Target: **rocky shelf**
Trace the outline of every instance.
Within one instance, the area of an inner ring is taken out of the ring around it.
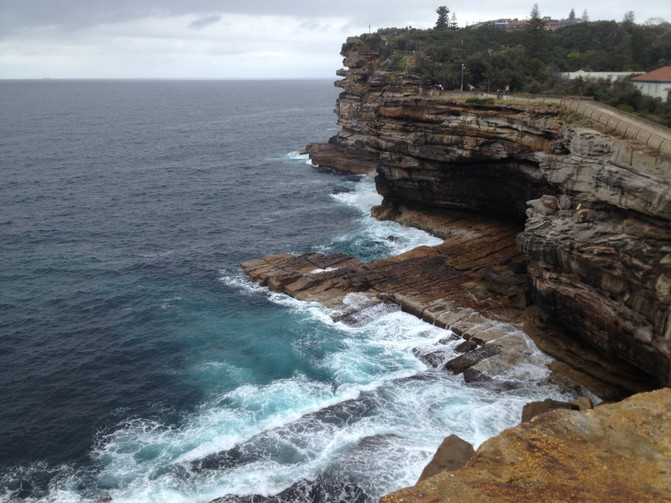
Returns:
[[[469,213],[447,210],[421,211],[403,210],[402,222],[422,222],[423,227],[440,228],[445,242],[436,247],[420,247],[392,258],[365,263],[343,254],[306,253],[299,256],[284,254],[252,260],[242,264],[243,271],[253,281],[306,302],[318,302],[327,308],[333,319],[340,321],[355,320],[360,312],[378,303],[397,303],[403,310],[439,327],[447,329],[465,341],[460,350],[465,354],[445,364],[446,370],[463,374],[467,380],[488,379],[529,358],[535,358],[536,347],[528,334],[528,328],[542,326],[542,317],[533,306],[529,307],[530,293],[526,275],[527,259],[517,249],[516,240],[520,227],[513,222],[499,221]],[[570,366],[557,361],[551,364],[556,380],[576,389],[581,385],[605,400],[618,399],[649,387],[645,375],[626,363],[601,361],[595,351],[577,344],[563,349],[570,357]]]

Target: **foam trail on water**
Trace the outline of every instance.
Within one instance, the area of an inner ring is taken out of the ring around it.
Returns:
[[[286,154],[286,158],[293,160],[298,160],[309,161],[309,155],[305,153],[301,153],[300,151],[293,151]]]
[[[522,406],[529,401],[547,398],[565,399],[558,390],[540,384],[545,377],[544,358],[529,349],[533,362],[502,375],[518,385],[510,387],[467,386],[462,378],[430,367],[417,356],[439,352],[445,360],[454,357],[458,340],[450,340],[450,332],[426,323],[392,305],[379,304],[366,308],[367,296],[355,293],[347,296],[346,305],[362,309],[348,322],[335,322],[319,304],[302,302],[253,283],[238,270],[228,269],[220,272],[222,288],[230,289],[257,317],[249,333],[251,352],[242,347],[207,355],[194,363],[194,372],[202,379],[204,398],[198,409],[183,414],[178,423],[168,423],[158,418],[128,417],[110,430],[100,433],[91,456],[97,469],[89,473],[61,469],[44,501],[72,502],[112,496],[114,502],[207,502],[225,495],[274,495],[287,490],[287,501],[307,501],[316,492],[323,501],[375,501],[390,491],[413,484],[446,435],[455,434],[476,446],[504,429],[519,423]],[[426,233],[369,218],[370,207],[378,201],[370,178],[332,197],[361,211],[358,230],[335,240],[338,245],[349,245],[363,257],[371,259],[393,254],[407,247],[441,242]],[[289,375],[269,377],[257,371],[276,352],[280,361],[293,358],[298,362]],[[81,487],[95,487],[93,496]],[[397,236],[394,241],[387,240],[385,234]],[[360,251],[371,241],[375,246]]]
[[[504,391],[464,386],[462,377],[431,369],[415,357],[414,349],[424,352],[440,349],[453,356],[457,341],[444,343],[449,333],[396,309],[381,312],[355,325],[333,322],[322,307],[302,303],[249,284],[239,277],[223,277],[222,282],[247,291],[247,295],[264,296],[295,319],[297,330],[293,344],[309,353],[313,344],[330,348],[312,363],[323,370],[324,379],[312,378],[300,373],[263,384],[248,383],[211,396],[178,426],[170,426],[153,419],[133,418],[121,422],[115,430],[101,436],[92,455],[99,469],[95,481],[117,502],[205,502],[224,495],[273,495],[285,490],[318,491],[326,501],[338,501],[336,494],[360,494],[365,501],[374,501],[391,490],[413,484],[443,438],[453,432],[476,446],[503,429],[519,422],[521,408],[529,399],[561,396],[557,391],[533,385],[523,389]],[[48,501],[82,501],[75,481],[64,482]]]
[[[338,202],[357,208],[363,215],[369,215],[371,207],[381,204],[382,200],[382,196],[376,191],[373,178],[368,176],[362,175],[354,186],[353,190],[340,192],[336,193],[331,196]]]
[[[363,175],[350,190],[336,193],[331,196],[338,202],[356,209],[361,215],[358,221],[358,228],[335,238],[334,246],[357,258],[365,261],[377,259],[400,254],[420,246],[435,246],[441,244],[442,240],[424,231],[410,227],[406,227],[392,221],[380,221],[370,216],[372,207],[382,202],[382,197],[377,193],[373,179]]]

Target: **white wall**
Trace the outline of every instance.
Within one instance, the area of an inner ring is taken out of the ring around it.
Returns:
[[[640,82],[634,81],[634,83],[639,89],[642,93],[649,96],[656,97],[660,98],[665,101],[669,98],[669,91],[671,91],[671,82]]]

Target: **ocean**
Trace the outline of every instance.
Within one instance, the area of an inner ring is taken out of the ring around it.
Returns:
[[[346,175],[313,165],[299,152],[307,143],[325,141],[339,130],[333,110],[338,91],[331,81],[73,81],[0,81],[0,502],[207,502],[223,496],[227,502],[265,501],[373,502],[388,492],[414,483],[444,437],[453,433],[476,445],[520,421],[522,406],[530,400],[561,397],[560,390],[541,384],[547,372],[543,365],[511,371],[508,379],[519,379],[520,386],[500,388],[464,384],[463,378],[428,367],[416,355],[443,347],[448,358],[454,343],[443,344],[449,333],[390,307],[365,312],[356,323],[335,323],[322,306],[297,301],[252,283],[241,273],[240,262],[268,255],[289,252],[343,252],[365,261],[396,255],[419,245],[435,245],[441,241],[424,232],[370,218],[370,208],[380,202],[371,177]]]

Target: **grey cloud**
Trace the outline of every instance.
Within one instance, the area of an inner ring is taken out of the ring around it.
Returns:
[[[219,22],[222,18],[222,16],[217,14],[218,15],[214,15],[204,16],[196,20],[189,24],[189,28],[196,29],[202,29],[206,27]]]
[[[302,17],[354,17],[366,24],[372,23],[376,26],[385,26],[395,19],[416,15],[428,10],[429,17],[433,17],[433,4],[429,2],[394,2],[391,8],[387,0],[375,0],[364,2],[357,0],[341,0],[337,2],[316,2],[312,0],[274,0],[270,1],[210,0],[89,0],[84,2],[80,0],[11,0],[0,5],[0,37],[28,28],[50,26],[67,31],[90,28],[101,24],[122,22],[142,17],[182,15],[190,15],[206,17],[214,14],[279,15]],[[10,2],[14,5],[5,5]]]
[[[376,28],[388,26],[404,26],[423,21],[433,23],[437,6],[444,3],[459,16],[460,12],[477,13],[483,20],[492,17],[494,10],[507,12],[511,15],[528,15],[534,0],[510,0],[504,3],[492,0],[485,0],[475,5],[452,5],[448,2],[425,0],[365,0],[315,1],[311,0],[131,0],[4,0],[0,4],[0,34],[18,31],[24,27],[53,26],[71,30],[85,28],[104,23],[113,23],[127,21],[138,17],[183,15],[206,16],[214,14],[280,15],[300,17],[344,17],[354,19],[361,25],[371,25]],[[625,11],[631,9],[631,4],[623,0],[614,0],[604,7],[605,3],[587,0],[584,4],[593,19],[609,18],[601,13],[606,9],[607,13],[621,11],[616,17],[621,18]],[[634,8],[638,20],[653,16],[669,17],[669,6],[658,0],[640,0]],[[539,1],[541,14],[550,15],[549,10],[558,11],[552,15],[563,15],[563,10],[570,10],[562,4],[549,6]],[[581,12],[583,7],[576,4],[576,12]]]
[[[244,78],[264,76],[332,75],[333,68],[339,67],[339,50],[346,37],[391,26],[429,28],[435,23],[437,6],[444,3],[455,12],[460,25],[502,17],[523,17],[529,14],[535,0],[487,0],[458,6],[438,0],[352,0],[325,1],[303,0],[0,0],[0,76],[12,78],[37,78],[50,71],[54,76],[69,77],[113,76],[211,77]],[[608,18],[615,12],[618,20],[632,6],[625,0],[598,1],[586,0],[585,4],[576,7],[576,14],[586,7],[592,20]],[[653,16],[671,19],[669,0],[639,0],[635,7],[636,19],[643,20]],[[542,15],[567,16],[570,8],[563,4],[538,2]],[[280,51],[286,60],[276,64],[267,55]],[[204,30],[217,23],[221,30]],[[293,67],[285,61],[295,61]]]

